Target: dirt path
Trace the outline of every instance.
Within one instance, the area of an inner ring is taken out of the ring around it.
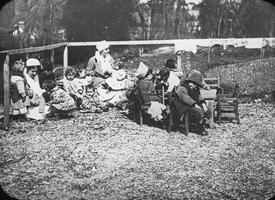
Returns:
[[[20,199],[267,199],[274,195],[275,181],[275,144],[275,124],[271,105],[251,104],[243,104],[240,109],[242,124],[239,126],[233,123],[224,123],[215,129],[209,131],[209,136],[203,137],[192,133],[186,136],[178,132],[169,133],[159,128],[144,126],[138,126],[119,112],[115,110],[100,114],[78,114],[72,119],[49,120],[42,122],[24,122],[12,123],[10,132],[1,133],[0,183],[8,193]]]

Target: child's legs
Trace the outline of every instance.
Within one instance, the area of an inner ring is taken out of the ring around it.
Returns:
[[[60,110],[52,106],[50,107],[50,111],[48,115],[51,116],[56,116],[54,115],[63,116],[67,116],[72,112],[70,111],[66,111]]]
[[[188,107],[180,102],[179,100],[175,99],[172,100],[173,112],[174,110],[173,114],[175,115],[175,118],[179,120],[181,116],[183,116],[186,112],[188,109]]]
[[[194,107],[191,107],[188,112],[189,114],[189,121],[193,123],[201,124],[204,116],[204,111],[202,109]]]
[[[83,101],[83,100],[75,95],[71,95],[73,98],[76,104],[77,108],[79,108]]]
[[[51,116],[52,116],[56,114],[57,113],[59,113],[57,111],[59,110],[54,107],[52,105],[49,109],[49,113],[46,115]]]
[[[204,114],[204,118],[210,119],[212,116],[212,112],[210,108],[208,107],[207,106],[207,110]]]

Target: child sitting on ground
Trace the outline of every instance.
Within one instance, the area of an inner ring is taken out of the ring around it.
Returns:
[[[65,69],[64,86],[65,90],[73,97],[76,102],[77,107],[81,107],[80,106],[82,103],[84,92],[84,87],[77,81],[76,76],[76,70],[72,67],[68,67]]]
[[[52,116],[56,115],[65,116],[69,115],[76,107],[74,99],[70,96],[68,92],[67,92],[58,85],[57,84],[55,81],[51,80],[47,80],[43,82],[43,87],[49,95],[50,97],[50,101],[46,103],[49,104],[50,108],[49,113],[47,116]]]
[[[26,107],[30,105],[30,101],[28,95],[28,89],[26,80],[23,74],[24,69],[25,67],[24,62],[20,61],[15,62],[12,67],[11,84],[10,88],[11,102],[11,110],[10,114],[14,116],[14,118],[18,118],[22,117],[25,118],[25,115],[28,111]]]
[[[163,119],[163,112],[166,108],[166,106],[158,102],[160,102],[161,101],[157,94],[152,78],[153,78],[152,69],[150,69],[142,62],[140,62],[139,66],[136,73],[136,77],[138,78],[137,85],[136,89],[141,99],[141,102],[145,112],[149,114],[151,118],[155,120],[155,121],[159,121]]]

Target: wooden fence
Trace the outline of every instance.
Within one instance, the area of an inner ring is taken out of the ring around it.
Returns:
[[[51,60],[54,64],[54,55],[55,49],[59,48],[63,48],[63,66],[66,67],[68,66],[68,48],[71,47],[92,46],[96,46],[97,42],[64,42],[62,43],[54,44],[45,46],[20,49],[15,49],[11,50],[1,51],[0,54],[5,55],[5,60],[3,66],[4,100],[4,121],[3,126],[5,130],[9,130],[10,118],[9,114],[10,108],[10,55],[24,55],[27,60],[30,54],[40,52],[47,51],[51,50]],[[184,51],[188,51],[188,45],[193,44],[211,44],[215,43],[222,44],[226,44],[235,40],[239,42],[246,42],[250,40],[255,40],[255,38],[240,38],[242,39],[234,38],[229,39],[188,39],[166,40],[149,40],[127,41],[109,41],[110,45],[123,46],[132,46],[155,45],[173,45],[176,47],[177,55],[177,61],[178,67],[181,67],[181,57],[180,53]],[[267,38],[274,42],[275,38]],[[256,38],[259,40],[263,40],[265,38]],[[139,48],[142,49],[142,47]]]

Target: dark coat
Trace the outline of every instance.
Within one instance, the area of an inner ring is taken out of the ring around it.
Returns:
[[[146,79],[139,79],[137,83],[137,91],[141,99],[142,103],[142,105],[149,106],[150,106],[151,102],[151,101],[155,101],[160,102],[160,98],[157,95],[157,93],[153,83],[152,80]]]
[[[177,116],[179,116],[179,117],[186,113],[187,111],[195,106],[195,104],[202,105],[200,104],[206,103],[200,93],[200,87],[192,82],[188,81],[183,81],[176,89],[174,95],[173,94],[172,104],[174,107],[176,111]]]

